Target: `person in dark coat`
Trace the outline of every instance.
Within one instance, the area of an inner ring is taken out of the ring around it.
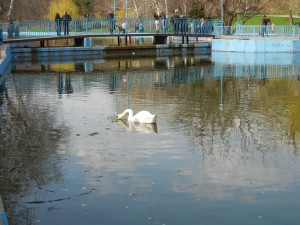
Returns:
[[[8,39],[12,39],[13,38],[14,28],[14,24],[13,20],[11,16],[9,16],[8,21],[8,28],[7,32],[8,34]]]
[[[113,33],[115,29],[115,27],[114,14],[111,12],[109,12],[107,16],[108,21],[108,25],[110,33],[110,34],[114,34]]]
[[[56,13],[55,18],[56,28],[57,36],[61,36],[61,28],[62,18],[61,18],[59,13]]]
[[[175,11],[175,13],[171,18],[171,22],[173,26],[174,32],[176,34],[180,33],[179,32],[180,26],[180,18],[178,14],[178,11]]]
[[[182,34],[186,34],[188,31],[188,24],[187,19],[185,15],[181,15],[179,19],[179,25],[180,29],[179,27],[179,32]]]
[[[164,12],[161,12],[159,15],[159,16],[161,23],[161,27],[162,33],[166,33],[166,16]]]
[[[69,25],[70,21],[72,21],[72,19],[70,15],[65,11],[63,16],[62,18],[64,30],[64,35],[66,35],[64,36],[69,35],[69,30],[70,32]]]
[[[267,28],[269,21],[269,20],[266,16],[265,14],[262,19],[262,36],[263,38],[265,33],[268,38],[268,36]]]

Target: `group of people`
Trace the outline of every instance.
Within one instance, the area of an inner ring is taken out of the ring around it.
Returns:
[[[62,27],[63,27],[64,35],[64,36],[69,35],[70,29],[69,24],[71,20],[72,22],[72,17],[65,11],[63,16],[61,17],[59,13],[56,13],[55,17],[55,21],[56,25],[57,36],[61,36]]]
[[[189,23],[188,25],[188,20],[184,14],[179,14],[179,10],[176,10],[174,15],[170,18],[170,21],[173,26],[173,30],[175,34],[181,34],[188,33]],[[167,22],[166,16],[164,12],[162,12],[158,15],[154,13],[154,19],[155,29],[157,33],[161,32],[166,34]],[[213,27],[210,23],[206,23],[205,18],[201,18],[200,21],[192,24],[193,28],[191,29],[197,29],[196,32],[201,33],[209,33],[213,31]]]

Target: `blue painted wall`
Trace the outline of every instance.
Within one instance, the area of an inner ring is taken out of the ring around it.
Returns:
[[[230,64],[249,65],[292,65],[300,61],[300,53],[255,53],[249,52],[251,53],[235,52],[221,52],[216,51],[212,52],[212,60],[213,62],[222,64],[226,65]]]
[[[266,39],[252,39],[248,40],[238,39],[214,39],[212,42],[212,51],[231,52],[267,52],[265,53],[272,52],[284,52],[288,53],[295,52],[300,52],[300,40],[292,39],[268,39],[264,38]]]

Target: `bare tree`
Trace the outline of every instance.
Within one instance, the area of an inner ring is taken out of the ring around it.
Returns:
[[[255,0],[223,0],[224,21],[224,25],[231,26],[234,19],[238,17],[245,23],[246,21],[262,12],[265,9],[273,2],[277,0],[259,0],[261,1]],[[220,0],[198,0],[198,3],[204,5],[205,7],[205,15],[208,17],[217,17],[221,18],[221,7]]]
[[[225,25],[231,25],[234,19],[238,18],[242,20],[244,23],[251,18],[269,9],[277,7],[277,8],[289,10],[291,24],[293,21],[292,11],[299,10],[300,4],[299,0],[288,0],[284,1],[280,0],[128,0],[128,6],[129,14],[139,18],[139,16],[146,17],[152,17],[154,13],[158,14],[163,10],[168,17],[173,13],[175,9],[179,9],[181,13],[187,14],[191,10],[193,5],[197,5],[203,9],[206,17],[221,18],[221,1],[224,2],[223,8],[224,14]],[[48,14],[49,0],[0,0],[0,15],[3,19],[8,17],[6,16],[11,16],[14,18],[22,18],[23,20],[44,19],[46,14]],[[112,0],[93,0],[92,3],[89,14],[96,17],[106,17],[107,13],[114,10],[114,5]],[[116,0],[116,10],[119,11],[125,10],[125,1]]]
[[[153,0],[154,5],[156,9],[156,14],[159,15],[160,11],[160,0]]]
[[[164,0],[165,8],[165,14],[168,15],[168,0]]]

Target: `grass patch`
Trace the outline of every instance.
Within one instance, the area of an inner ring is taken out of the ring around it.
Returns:
[[[281,16],[269,16],[270,20],[276,25],[290,25],[289,17]],[[252,18],[245,23],[244,25],[262,25],[262,17],[264,16],[255,16],[257,17]],[[300,18],[294,18],[294,23],[299,24],[300,20]]]

